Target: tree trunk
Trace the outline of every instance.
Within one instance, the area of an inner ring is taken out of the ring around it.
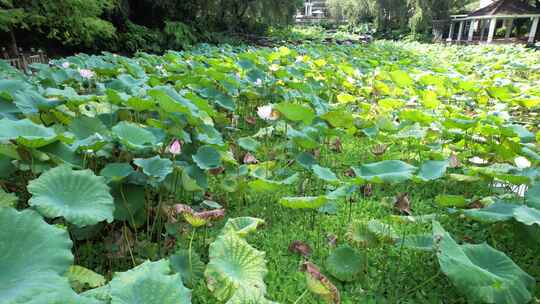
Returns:
[[[18,57],[19,55],[19,53],[16,39],[15,34],[13,28],[10,27],[9,33],[11,41],[10,46],[12,53],[15,57]]]

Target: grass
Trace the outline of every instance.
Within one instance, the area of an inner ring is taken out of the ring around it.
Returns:
[[[288,251],[289,244],[296,239],[309,244],[313,250],[310,260],[324,269],[324,263],[334,247],[327,242],[326,235],[337,235],[337,245],[347,243],[345,235],[349,221],[349,204],[343,201],[338,202],[336,215],[316,214],[314,227],[311,226],[311,212],[287,209],[278,204],[277,200],[282,196],[298,194],[298,184],[275,193],[257,194],[248,192],[244,201],[241,197],[227,196],[218,190],[212,193],[215,199],[227,206],[227,217],[251,216],[265,219],[266,225],[247,239],[257,249],[266,252],[268,274],[265,279],[268,290],[268,298],[281,303],[324,303],[311,293],[305,293],[306,283],[303,273],[299,272],[301,260],[299,256]],[[495,248],[507,253],[520,267],[536,277],[540,276],[540,263],[525,243],[521,243],[509,224],[482,225],[448,212],[434,203],[434,198],[439,194],[450,191],[454,193],[471,193],[480,196],[489,194],[489,188],[483,183],[467,184],[438,181],[424,184],[410,182],[397,185],[374,185],[372,197],[365,197],[359,192],[353,196],[352,220],[377,219],[390,224],[400,236],[431,232],[431,223],[405,223],[394,219],[395,212],[392,207],[392,197],[401,192],[408,192],[412,205],[413,215],[437,213],[443,226],[460,242],[480,243],[485,241]],[[436,256],[432,253],[417,251],[390,244],[367,250],[369,268],[358,281],[345,284],[331,279],[341,292],[342,303],[466,303],[465,299],[440,271]],[[369,152],[370,145],[367,138],[350,138],[344,139],[344,149],[342,153],[336,153],[326,149],[321,152],[322,165],[330,167],[341,174],[347,167],[365,162],[372,162],[378,160]],[[129,255],[117,260],[105,258],[96,252],[107,252],[106,246],[99,246],[95,243],[79,243],[76,253],[82,265],[94,268],[105,267],[119,271],[133,266]],[[202,229],[196,234],[195,251],[203,254],[203,261],[207,261],[207,247],[221,230],[224,220],[207,229],[208,236],[204,244]],[[199,280],[193,291],[193,304],[217,303],[208,290],[204,280]],[[187,249],[191,232],[187,225],[183,225],[177,247]],[[309,194],[325,194],[324,184],[315,180],[310,185]],[[135,252],[136,258],[144,258],[152,248]],[[403,147],[391,147],[387,154],[391,154]],[[184,198],[189,201],[193,196],[189,195]],[[294,157],[294,153],[290,153],[287,157]],[[266,148],[278,146],[269,144]],[[263,155],[272,154],[267,151]]]

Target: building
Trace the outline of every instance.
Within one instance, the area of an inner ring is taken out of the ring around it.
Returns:
[[[303,10],[298,11],[295,17],[297,23],[319,23],[327,20],[328,16],[328,11],[326,3],[326,0],[305,0]]]
[[[534,7],[519,0],[500,0],[494,1],[486,0],[482,0],[480,8],[466,15],[457,15],[451,16],[449,32],[446,40],[447,42],[468,43],[481,43],[504,42],[521,42],[534,43],[536,39],[540,17],[540,8]],[[519,19],[521,24],[526,23],[529,30],[528,36],[524,37],[519,37],[513,34],[514,26]],[[504,37],[496,37],[497,29],[504,27]]]

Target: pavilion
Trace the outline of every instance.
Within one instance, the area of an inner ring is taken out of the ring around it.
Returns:
[[[476,42],[493,43],[497,27],[504,24],[505,30],[505,40],[509,40],[511,36],[514,24],[516,19],[525,19],[530,20],[530,31],[528,37],[528,43],[534,43],[540,19],[540,8],[535,7],[517,0],[499,0],[466,15],[457,15],[451,16],[449,33],[446,42],[459,42],[471,43]],[[468,34],[465,41],[464,32],[468,27]],[[477,31],[481,32],[475,37]],[[485,34],[487,28],[487,38]],[[457,29],[457,38],[456,35],[456,27]]]

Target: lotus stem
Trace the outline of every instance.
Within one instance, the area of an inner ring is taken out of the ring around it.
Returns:
[[[127,236],[127,228],[124,222],[123,231],[123,235],[125,240],[127,244],[128,250],[129,251],[133,266],[134,268],[136,265],[136,264],[131,247],[131,245]]]
[[[188,261],[189,265],[190,273],[193,274],[192,263],[192,245],[195,234],[196,229],[194,226],[193,228],[190,239],[188,251]],[[193,286],[193,275],[191,275],[191,286]]]

